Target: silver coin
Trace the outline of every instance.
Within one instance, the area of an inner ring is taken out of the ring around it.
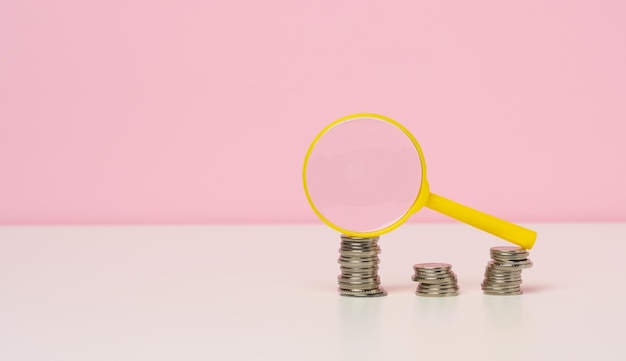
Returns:
[[[420,282],[419,284],[418,282],[418,287],[435,288],[452,287],[452,286],[456,287],[458,283],[454,282],[442,283],[434,284],[436,283],[428,283]]]
[[[340,243],[341,248],[379,248],[379,246],[376,241],[345,241],[345,240]]]
[[[378,256],[374,255],[370,256],[352,256],[340,254],[339,260],[361,262],[377,261],[379,260]]]
[[[523,260],[528,259],[528,255],[510,255],[510,256],[498,254],[492,254],[491,257],[493,259],[501,260],[506,261],[513,260],[511,261],[519,260]]]
[[[359,286],[341,284],[340,283],[339,288],[345,290],[350,290],[356,292],[362,292],[371,290],[376,289],[378,289],[380,285],[379,284],[375,284]]]
[[[379,236],[367,237],[362,237],[345,234],[341,234],[341,239],[354,240],[378,240],[379,238]]]
[[[495,287],[488,285],[481,285],[481,289],[484,291],[504,292],[515,292],[520,290],[522,289],[518,286],[506,287]]]
[[[449,270],[451,269],[451,265],[446,263],[419,263],[421,264],[416,264],[412,267],[416,270],[420,269],[427,270]]]
[[[340,252],[339,257],[347,258],[352,259],[377,259],[380,252],[363,252],[359,251],[353,252],[343,251],[345,252]]]
[[[484,280],[481,284],[482,286],[487,285],[497,287],[512,287],[514,286],[519,287],[522,283],[522,281],[514,282],[498,282],[491,280]]]
[[[523,269],[524,268],[507,267],[501,268],[493,266],[491,266],[485,270],[485,274],[497,276],[499,275],[506,276],[512,276],[510,275],[521,276]]]
[[[456,275],[452,272],[437,272],[433,273],[421,272],[417,272],[413,274],[415,275],[414,276],[418,278],[442,278],[455,277]]]
[[[378,267],[374,267],[366,268],[358,267],[340,266],[340,270],[344,273],[360,273],[364,274],[371,273],[375,273],[378,271]]]
[[[422,286],[437,287],[442,286],[457,285],[457,284],[456,280],[451,280],[453,281],[440,283],[424,282],[418,282],[418,286]]]
[[[496,260],[489,261],[496,265],[509,265],[514,264],[512,265],[521,264],[526,264],[531,263],[532,265],[532,261],[529,259],[526,259],[522,260],[508,260],[504,261]]]
[[[481,285],[481,290],[486,290],[504,292],[516,291],[521,289],[519,285],[515,286],[504,286],[500,287],[491,285]]]
[[[516,264],[506,263],[502,263],[493,261],[489,261],[487,264],[487,268],[486,269],[493,271],[520,271],[524,269],[525,268],[515,268]]]
[[[353,268],[345,266],[341,266],[340,269],[342,274],[376,274],[378,270],[378,268],[363,268],[355,267]]]
[[[483,281],[484,284],[488,284],[486,283],[497,285],[505,285],[509,284],[511,285],[515,284],[517,285],[522,284],[523,281],[520,279],[509,280],[505,279],[499,279],[485,278]]]
[[[456,283],[446,284],[429,284],[419,283],[418,286],[419,289],[433,289],[431,290],[445,289],[458,288],[458,286]]]
[[[371,269],[353,268],[355,269],[346,268],[342,268],[341,270],[341,274],[343,275],[357,277],[371,277],[373,274],[374,276],[378,273],[376,268]]]
[[[511,282],[516,282],[521,281],[521,278],[517,277],[516,278],[492,277],[485,277],[484,280],[489,280]]]
[[[511,259],[515,260],[516,259],[526,259],[530,256],[529,255],[528,253],[520,254],[509,254],[497,253],[491,252],[490,256],[492,257],[490,258],[495,258],[507,260]]]
[[[380,282],[380,278],[377,276],[373,277],[363,278],[345,278],[341,277],[337,279],[337,282],[342,283],[346,283],[358,285],[358,284],[371,283]]]
[[[484,295],[485,294],[494,295],[520,295],[524,292],[523,291],[518,289],[519,290],[505,291],[506,292],[501,291],[487,290],[483,290]]]
[[[494,260],[503,262],[512,261],[523,261],[528,259],[528,256],[524,255],[525,256],[507,256],[497,255],[493,255],[490,257]]]
[[[458,296],[458,292],[442,293],[427,293],[416,291],[416,295],[423,297],[449,297]]]
[[[343,289],[360,290],[375,289],[379,287],[381,283],[377,282],[373,282],[358,284],[354,284],[342,282],[338,282],[338,287]]]
[[[415,269],[414,272],[416,274],[445,274],[453,271],[450,270],[452,269]]]
[[[338,250],[341,255],[345,255],[357,257],[363,256],[368,253],[372,255],[370,256],[375,256],[381,253],[381,250],[378,248],[345,248],[343,247]]]
[[[456,277],[455,273],[451,271],[447,272],[435,272],[431,273],[425,272],[416,272],[415,271],[414,276],[421,278],[441,278],[452,277]]]
[[[438,280],[444,281],[449,280],[455,281],[455,283],[457,279],[456,276],[450,275],[440,275],[432,276],[416,275],[412,275],[412,280],[416,282],[427,282],[438,283]]]
[[[339,249],[339,252],[353,251],[358,252],[366,252],[375,251],[379,253],[381,251],[380,247],[376,246],[358,246],[348,245],[342,244]]]
[[[507,276],[487,276],[483,279],[487,280],[506,281],[514,282],[517,281],[521,281],[522,279],[521,277],[517,276],[505,277]]]
[[[361,264],[357,262],[345,262],[345,264],[344,265],[340,264],[340,269],[354,270],[358,269],[369,270],[378,270],[378,263],[370,264]],[[338,262],[339,264],[339,259]]]
[[[458,292],[459,289],[455,287],[456,288],[442,289],[423,289],[418,287],[416,290],[416,292],[425,293],[435,294],[444,293],[454,293]]]
[[[372,297],[370,298],[377,297],[382,297],[387,295],[387,291],[384,291],[373,293],[354,292],[347,290],[338,291],[340,296],[349,297],[360,297],[365,298]]]
[[[532,261],[529,259],[526,259],[522,260],[509,260],[503,261],[493,260],[494,264],[499,265],[515,265],[532,264]]]
[[[458,289],[438,290],[426,290],[418,289],[417,288],[416,293],[427,294],[445,294],[458,293]]]
[[[427,293],[443,293],[456,292],[460,289],[458,287],[440,288],[433,289],[429,288],[417,287],[416,291]]]
[[[342,275],[338,276],[338,280],[342,279],[346,281],[351,280],[355,280],[362,279],[360,280],[371,279],[379,279],[379,276],[375,273],[371,273],[373,274],[361,275],[341,274]]]
[[[520,295],[523,293],[522,290],[515,291],[511,292],[502,292],[496,291],[484,290],[483,293],[487,295],[496,296],[515,296]]]
[[[355,258],[359,257],[364,257],[366,258],[375,256],[381,252],[378,251],[341,251],[340,256],[343,257],[355,257]]]
[[[486,274],[485,277],[487,279],[506,280],[519,280],[523,278],[519,275],[500,275]]]
[[[493,257],[525,257],[529,256],[529,252],[527,250],[516,252],[510,252],[500,251],[490,250],[490,256]]]
[[[521,279],[521,275],[519,274],[507,274],[495,273],[485,272],[484,276],[487,278],[494,279]]]
[[[377,243],[373,242],[360,243],[348,242],[341,242],[340,245],[340,250],[354,250],[352,249],[361,250],[380,250],[380,246]]]
[[[374,288],[376,287],[380,284],[380,280],[378,279],[366,279],[356,280],[352,279],[354,280],[339,280],[337,281],[339,285],[343,285],[360,286],[372,284],[376,286],[370,288]],[[345,288],[351,288],[349,287],[342,287]]]
[[[486,277],[483,279],[488,280],[502,281],[515,282],[520,281],[523,279],[520,277]]]
[[[507,257],[492,255],[491,258],[496,261],[504,262],[511,261],[523,261],[528,259],[528,257],[526,256],[515,256]]]
[[[495,280],[490,278],[486,278],[482,281],[485,282],[490,282],[496,284],[521,284],[522,281],[520,280]]]
[[[378,246],[378,240],[376,239],[347,239],[344,238],[341,240],[341,244],[344,245],[365,246]]]
[[[523,282],[522,280],[516,281],[507,281],[489,280],[484,280],[482,283],[482,285],[490,285],[499,286],[514,285],[518,286],[522,284]]]
[[[362,291],[360,290],[354,290],[344,289],[338,288],[340,295],[346,296],[365,297],[372,297],[385,296],[388,294],[387,293],[384,289],[380,288],[369,290]]]
[[[528,254],[528,250],[520,247],[510,246],[495,246],[497,247],[492,247],[490,248],[490,252],[496,254],[503,254],[507,255],[510,254],[514,255],[521,254]]]
[[[362,279],[378,277],[378,275],[376,272],[370,273],[345,273],[345,272],[338,276],[338,278],[351,279]]]
[[[494,263],[489,263],[486,269],[485,268],[486,272],[498,273],[515,272],[521,273],[523,269],[519,268],[515,269],[514,267],[499,267]]]
[[[458,291],[459,289],[458,285],[454,284],[455,285],[442,285],[439,287],[432,287],[432,285],[425,285],[427,286],[422,285],[417,287],[417,290],[428,292],[437,292],[450,291],[455,290],[453,291]]]
[[[377,254],[365,255],[352,255],[340,253],[339,258],[348,259],[361,260],[365,261],[366,260],[374,260],[378,259],[378,258]]]
[[[343,272],[337,277],[350,278],[365,278],[378,277],[377,272],[351,272],[347,271],[349,272]]]
[[[350,282],[354,282],[368,280],[380,280],[379,276],[377,275],[370,275],[366,277],[357,277],[351,276],[341,275],[336,278],[340,281]]]
[[[522,282],[521,281],[513,282],[495,282],[491,280],[487,279],[486,279],[480,284],[486,285],[490,285],[496,287],[508,287],[517,286],[521,285]]]
[[[341,237],[341,241],[342,243],[363,244],[376,244],[379,238],[377,237],[368,238],[348,237]]]
[[[444,292],[426,292],[416,291],[415,294],[419,296],[430,297],[443,297],[452,296],[456,296],[460,293],[458,291]]]
[[[340,266],[353,269],[359,268],[364,269],[371,269],[378,266],[379,262],[378,260],[374,261],[365,261],[361,262],[356,260],[352,261],[349,261],[338,259],[337,262]]]
[[[342,283],[346,283],[358,285],[356,284],[373,283],[377,282],[380,283],[380,279],[377,275],[376,277],[362,278],[345,278],[341,277],[337,279],[337,282]]]
[[[442,275],[432,275],[434,276],[426,275],[413,275],[412,278],[414,281],[421,282],[422,279],[426,282],[431,281],[453,279],[451,280],[455,280],[457,279],[456,275],[444,274]]]
[[[531,262],[527,263],[519,264],[499,263],[494,263],[490,266],[495,269],[508,270],[506,269],[516,270],[532,268],[533,264],[534,263]]]
[[[377,243],[379,239],[379,237],[362,238],[356,237],[341,237],[342,244],[343,243]]]
[[[359,268],[349,268],[343,267],[340,269],[343,275],[352,275],[356,276],[361,275],[368,275],[377,274],[378,268],[365,269]]]
[[[458,280],[454,277],[440,278],[421,278],[413,276],[412,279],[413,281],[422,283],[431,284],[437,284],[456,283],[457,281]]]
[[[360,254],[364,252],[370,252],[374,253],[375,251],[375,255],[381,253],[381,249],[378,247],[347,247],[343,245],[338,249],[338,250],[340,254],[342,254],[348,252],[352,252]]]
[[[339,277],[338,275],[338,280],[341,279],[347,280],[354,279],[354,280],[359,279],[375,279],[373,278],[379,279],[379,277],[377,273],[363,274],[350,274],[342,273]]]
[[[342,260],[341,259],[337,261],[339,265],[346,266],[352,266],[355,268],[364,268],[373,266],[377,266],[379,262],[378,260],[374,261],[366,261],[368,262],[355,260],[352,261]]]
[[[502,282],[491,280],[486,279],[480,284],[483,285],[490,285],[504,287],[511,286],[515,286],[519,287],[522,283],[522,281],[506,281]]]
[[[445,269],[447,268],[414,268],[414,272],[417,273],[440,273],[451,272],[451,268]]]

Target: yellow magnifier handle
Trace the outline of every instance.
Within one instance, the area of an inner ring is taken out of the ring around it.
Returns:
[[[468,224],[506,240],[527,249],[531,249],[535,242],[537,235],[535,231],[520,226],[471,208],[438,195],[430,193],[427,201],[425,205],[429,208]]]

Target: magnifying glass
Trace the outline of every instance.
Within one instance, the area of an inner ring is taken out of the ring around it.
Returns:
[[[426,167],[423,153],[416,139],[405,127],[390,118],[376,114],[354,114],[336,120],[323,129],[315,138],[308,150],[304,161],[303,180],[306,196],[313,210],[321,220],[331,227],[345,234],[358,237],[374,237],[388,232],[400,226],[414,213],[422,208],[427,207],[499,237],[527,249],[532,248],[536,239],[536,232],[471,208],[430,192],[426,176]]]

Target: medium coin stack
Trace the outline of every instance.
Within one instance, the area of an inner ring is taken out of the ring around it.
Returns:
[[[492,247],[490,250],[492,260],[487,265],[485,273],[485,278],[481,285],[484,293],[488,295],[520,295],[523,293],[520,286],[522,282],[521,274],[523,269],[531,268],[533,264],[528,258],[528,251],[523,248],[511,246],[503,246],[499,247]]]
[[[428,297],[438,297],[457,296],[459,288],[457,282],[457,278],[455,274],[451,269],[451,265],[446,263],[424,263],[420,264],[415,264],[413,268],[415,272],[411,280],[418,282],[418,286],[416,291],[416,295]]]
[[[338,276],[339,290],[340,295],[362,297],[374,297],[387,295],[386,291],[380,287],[380,279],[378,275],[378,269],[380,248],[377,243],[379,239],[379,236],[366,238],[356,237],[345,235],[341,235],[341,248],[339,249],[340,255],[338,261],[342,273]]]

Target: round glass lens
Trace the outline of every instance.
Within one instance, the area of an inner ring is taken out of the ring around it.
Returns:
[[[355,232],[374,232],[394,224],[408,212],[416,199],[420,190],[422,175],[422,167],[418,151],[408,135],[392,123],[373,117],[360,117],[344,121],[327,130],[315,143],[305,166],[305,186],[315,209],[329,222],[340,228]]]

